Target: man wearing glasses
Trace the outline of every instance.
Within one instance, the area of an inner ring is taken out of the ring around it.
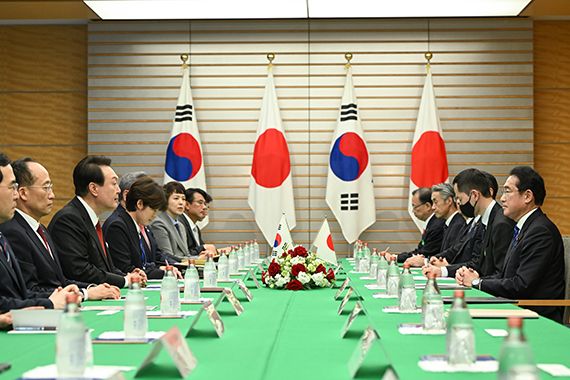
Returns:
[[[565,286],[564,271],[564,247],[560,232],[556,226],[542,211],[540,207],[543,203],[546,196],[546,192],[543,178],[534,170],[527,166],[520,166],[512,169],[504,185],[501,199],[504,215],[516,223],[511,233],[511,239],[503,266],[497,274],[482,277],[477,271],[464,270],[461,276],[457,277],[459,284],[470,287],[472,286],[495,296],[516,299],[564,299]],[[563,311],[562,307],[543,306],[529,308],[546,317],[562,323]]]
[[[180,220],[184,225],[187,232],[187,240],[189,253],[192,258],[205,258],[207,254],[215,254],[217,253],[215,245],[211,244],[205,244],[202,238],[200,229],[196,224],[204,219],[208,214],[209,205],[212,200],[211,196],[203,190],[198,188],[187,188],[185,192],[186,201],[184,213]]]
[[[35,291],[52,291],[57,288],[72,285],[81,288],[84,300],[98,300],[106,298],[116,299],[120,298],[120,289],[106,284],[92,284],[66,279],[63,273],[56,248],[46,228],[40,223],[40,219],[51,212],[55,195],[49,174],[45,167],[30,158],[25,158],[13,162],[12,166],[16,179],[19,183],[17,206],[16,212],[13,219],[0,225],[0,230],[7,238],[19,262],[24,280],[28,289]]]
[[[412,207],[414,215],[419,219],[426,222],[426,227],[422,234],[421,239],[418,245],[413,251],[400,253],[397,257],[398,262],[401,263],[414,256],[421,255],[423,262],[423,258],[428,258],[440,252],[443,239],[443,235],[445,220],[435,217],[433,208],[432,197],[432,193],[430,188],[420,188],[412,191]]]

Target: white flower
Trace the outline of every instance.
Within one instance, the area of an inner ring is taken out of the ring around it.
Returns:
[[[291,263],[292,265],[300,263],[303,264],[305,263],[305,258],[300,256],[297,256],[291,259]]]
[[[311,277],[313,281],[317,286],[322,287],[326,286],[328,282],[326,279],[325,275],[321,272],[320,272],[312,275]]]
[[[311,276],[310,276],[305,272],[299,272],[297,278],[302,284],[306,284],[311,281]]]
[[[276,277],[275,287],[283,287],[288,283],[290,282],[290,278],[288,275],[286,276],[285,277],[278,274]]]

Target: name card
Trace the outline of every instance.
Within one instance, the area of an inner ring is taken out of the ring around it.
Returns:
[[[347,292],[340,305],[339,304],[338,315],[340,315],[341,314],[349,300],[353,292],[353,288],[351,287],[350,287]]]
[[[352,324],[363,309],[362,304],[358,301],[357,301],[354,308],[353,309],[343,327],[341,331],[340,337],[343,338],[345,337]]]
[[[261,288],[261,286],[256,276],[252,270],[250,268],[247,273],[243,280],[244,284],[250,277],[252,279],[256,287],[257,288]]]
[[[202,314],[205,312],[210,322],[214,328],[218,337],[222,337],[224,333],[225,328],[220,316],[215,307],[211,301],[205,301],[202,308],[198,312],[198,313],[193,320],[186,334],[187,338],[198,322]]]
[[[237,284],[240,289],[244,294],[249,302],[251,302],[253,299],[253,295],[242,280],[236,280]]]
[[[137,370],[134,377],[136,377],[147,367],[153,362],[162,350],[164,348],[172,359],[176,367],[181,378],[185,378],[193,371],[197,364],[197,360],[194,356],[177,326],[174,326],[168,331],[158,340],[153,345],[151,350]]]
[[[335,300],[338,299],[343,292],[346,288],[350,282],[350,280],[348,277],[341,285],[337,292],[335,294],[334,298]]]
[[[244,308],[236,297],[233,291],[229,288],[224,288],[223,292],[224,296],[224,297],[220,297],[220,300],[225,297],[228,300],[232,306],[235,312],[238,316],[242,314],[244,310]]]
[[[354,378],[356,374],[365,360],[372,346],[376,343],[379,338],[378,334],[376,332],[372,327],[368,327],[365,331],[359,342],[357,346],[353,352],[348,362],[348,369],[350,377]]]

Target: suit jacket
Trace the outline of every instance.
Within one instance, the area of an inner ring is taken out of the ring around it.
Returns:
[[[414,255],[421,254],[428,258],[440,252],[443,236],[443,227],[446,221],[436,218],[434,214],[429,221],[421,237],[421,239],[417,247],[413,251],[400,253],[398,256],[398,262],[403,262],[408,258]]]
[[[187,243],[186,230],[183,224],[179,222],[180,234],[177,230],[166,211],[159,214],[152,222],[150,225],[150,229],[154,235],[158,246],[164,258],[173,261],[178,262],[185,258],[189,257],[188,247]]]
[[[53,304],[49,299],[50,293],[36,292],[27,290],[18,262],[14,255],[9,243],[0,232],[0,244],[3,239],[6,247],[6,252],[0,247],[0,314],[13,309],[19,309],[32,306],[42,306],[46,308],[53,308]]]
[[[440,252],[445,250],[452,246],[456,243],[461,239],[462,233],[466,225],[464,217],[458,212],[454,215],[449,224],[450,226],[444,225],[443,230],[444,230]]]
[[[525,222],[515,242],[510,245],[503,269],[500,274],[487,278],[482,278],[481,290],[496,296],[517,299],[565,299],[564,250],[562,238],[558,229],[539,208],[531,214]],[[544,316],[562,323],[563,307],[529,307]]]
[[[56,213],[48,227],[52,239],[56,246],[65,277],[75,280],[99,284],[105,282],[120,288],[124,287],[125,283],[124,273],[114,266],[111,256],[103,251],[97,233],[85,208],[79,199],[75,197],[69,203]]]
[[[204,241],[202,240],[201,233],[200,229],[196,226],[198,234],[199,240],[200,241],[196,241],[194,234],[192,232],[190,224],[187,217],[183,215],[178,219],[184,226],[186,230],[187,242],[188,247],[188,251],[191,257],[197,257],[204,249]]]
[[[513,235],[514,221],[504,216],[502,208],[497,202],[492,208],[486,228],[484,227],[484,233],[481,248],[477,251],[474,250],[471,259],[466,262],[461,262],[448,266],[448,272],[450,277],[454,277],[456,272],[460,267],[464,266],[475,269],[481,277],[491,276],[497,274],[502,270],[506,253]]]
[[[459,263],[464,263],[468,261],[472,258],[474,252],[480,252],[484,233],[484,228],[479,220],[474,226],[472,220],[465,226],[461,232],[459,241],[436,256],[447,259],[448,263],[452,264]]]
[[[79,281],[68,280],[63,273],[55,245],[52,240],[47,230],[43,225],[39,225],[43,230],[52,253],[53,259],[43,243],[24,218],[16,211],[14,218],[0,225],[0,230],[9,241],[13,252],[17,259],[27,288],[34,291],[43,292],[51,292],[58,287],[64,287],[71,284],[75,284],[81,288],[87,288],[89,284]]]
[[[144,238],[142,242],[145,254],[145,261],[143,264],[142,257],[141,242],[139,238],[139,234],[132,218],[124,208],[120,204],[113,213],[113,217],[110,223],[106,221],[103,228],[105,239],[109,246],[109,252],[115,265],[122,271],[127,273],[132,271],[136,268],[143,269],[149,279],[161,279],[164,273],[155,263],[157,257],[156,242],[148,238],[152,247],[149,247]],[[145,226],[145,232],[147,231]]]

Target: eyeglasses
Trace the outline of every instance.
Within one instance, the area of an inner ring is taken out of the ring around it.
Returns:
[[[16,182],[11,183],[13,184],[7,185],[1,185],[0,187],[5,187],[12,190],[13,191],[17,191],[19,187],[19,184]]]
[[[50,183],[42,186],[28,186],[26,187],[33,188],[39,188],[43,189],[46,193],[53,191],[53,185],[54,184]]]
[[[425,201],[424,203],[420,203],[420,204],[413,206],[415,205],[412,205],[412,209],[416,210],[416,209],[425,204],[427,203]]]
[[[499,195],[502,196],[504,195],[508,197],[514,193],[520,193],[520,190],[511,188],[509,187],[504,187],[499,191]]]

